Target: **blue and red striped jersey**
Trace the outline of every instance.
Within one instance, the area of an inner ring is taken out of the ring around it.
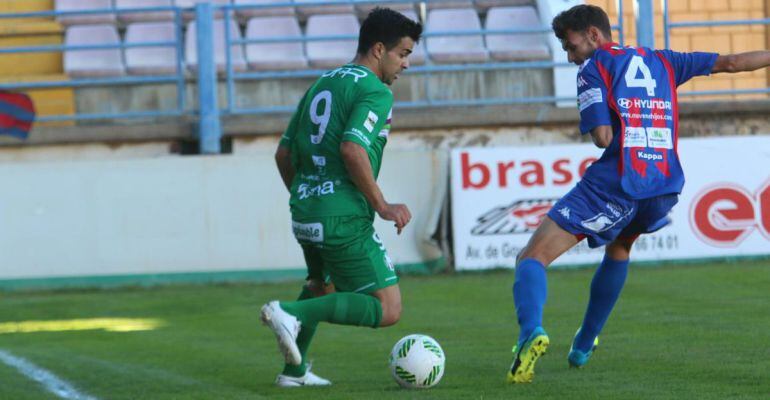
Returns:
[[[599,48],[580,68],[577,76],[578,102],[580,113],[580,130],[584,135],[600,125],[611,125],[613,132],[613,139],[600,158],[587,169],[583,179],[611,194],[624,194],[634,199],[642,199],[670,193],[680,193],[684,183],[684,176],[677,153],[678,131],[678,118],[677,87],[695,76],[710,74],[718,54],[712,53],[681,53],[668,50],[655,50],[647,48],[622,47],[613,43]]]

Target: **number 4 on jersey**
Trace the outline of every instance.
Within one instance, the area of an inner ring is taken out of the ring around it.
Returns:
[[[633,87],[641,87],[646,89],[648,96],[654,96],[654,91],[656,87],[656,82],[653,78],[648,67],[644,62],[642,57],[638,56],[632,56],[630,63],[625,75],[626,86],[630,88]],[[636,78],[640,71],[643,78]]]

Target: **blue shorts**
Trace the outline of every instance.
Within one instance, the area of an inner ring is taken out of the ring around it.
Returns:
[[[639,200],[608,194],[599,190],[593,185],[581,180],[575,187],[555,204],[547,214],[562,228],[580,238],[584,237],[588,239],[589,247],[594,248],[602,246],[611,242],[618,238],[634,238],[641,234],[654,232],[664,227],[670,223],[669,212],[678,201],[678,194],[670,194]]]

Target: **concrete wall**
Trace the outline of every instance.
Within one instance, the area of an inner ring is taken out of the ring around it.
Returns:
[[[524,70],[448,72],[426,74],[405,74],[393,88],[395,101],[456,100],[469,100],[491,98],[523,98],[553,95],[553,87],[549,69],[526,69]],[[110,87],[89,87],[76,89],[76,111],[82,114],[155,110],[168,111],[177,109],[177,92],[175,83]],[[245,80],[236,82],[234,98],[235,108],[245,108],[285,106],[294,108],[315,78],[297,79]],[[197,109],[197,86],[187,83],[185,96],[186,110]],[[227,103],[226,82],[221,81],[218,88],[219,105],[224,108]],[[80,125],[97,125],[104,121],[91,122],[81,122]]]
[[[301,272],[304,268],[301,252],[291,233],[288,196],[275,169],[273,159],[274,139],[242,146],[234,155],[186,157],[162,154],[163,145],[154,143],[107,148],[94,145],[2,150],[0,154],[0,185],[6,189],[0,203],[0,288],[25,284],[51,286],[50,279],[97,281],[101,279],[134,276],[150,279],[159,275],[204,274],[213,277],[245,273]],[[381,176],[381,185],[389,201],[407,203],[415,214],[413,221],[400,237],[391,224],[380,221],[375,225],[395,264],[413,266],[434,263],[441,259],[441,252],[429,238],[435,230],[446,187],[446,154],[413,148],[389,152]]]
[[[26,282],[47,282],[52,278],[87,279],[133,276],[155,277],[193,273],[207,275],[285,271],[302,272],[302,256],[290,233],[287,199],[271,157],[277,143],[277,135],[235,137],[232,154],[208,157],[171,155],[172,141],[103,144],[99,143],[13,147],[0,147],[0,184],[5,189],[0,204],[0,287]],[[440,259],[444,253],[429,237],[435,232],[447,183],[447,155],[450,148],[470,146],[482,147],[584,142],[588,139],[578,136],[574,121],[540,124],[419,129],[399,129],[399,117],[396,113],[380,180],[387,199],[407,203],[416,217],[403,235],[398,237],[390,224],[378,220],[376,226],[397,264],[426,264]],[[707,117],[682,117],[682,136],[747,135],[770,135],[770,123],[766,112],[732,114]],[[111,127],[115,130],[131,127]]]

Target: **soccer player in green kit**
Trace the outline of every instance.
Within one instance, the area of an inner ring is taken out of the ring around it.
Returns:
[[[365,19],[360,29],[357,53],[352,62],[323,74],[306,92],[281,139],[276,155],[278,169],[289,192],[294,235],[301,246],[308,269],[308,278],[297,301],[289,302],[270,301],[261,308],[261,320],[274,331],[286,363],[283,371],[276,379],[277,386],[288,387],[332,384],[309,371],[306,356],[309,345],[319,322],[376,328],[394,325],[400,319],[401,299],[397,276],[383,244],[373,229],[374,214],[394,223],[399,235],[412,217],[406,205],[387,203],[376,182],[391,123],[393,96],[389,87],[409,65],[408,57],[422,32],[422,26],[397,12],[386,8],[376,8]],[[334,293],[326,293],[326,278],[334,285]]]

